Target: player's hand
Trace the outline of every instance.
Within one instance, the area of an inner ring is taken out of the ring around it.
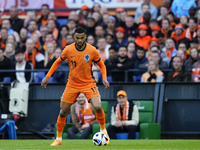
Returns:
[[[123,125],[122,122],[123,121],[118,120],[116,123],[116,127],[121,127]]]
[[[107,80],[103,80],[103,83],[105,87],[105,89],[108,89],[109,87],[110,86],[108,81]]]
[[[46,77],[42,80],[41,85],[42,89],[44,87],[45,89],[48,83],[49,79],[50,78]]]
[[[88,123],[87,123],[81,126],[82,131],[83,130],[91,125]]]

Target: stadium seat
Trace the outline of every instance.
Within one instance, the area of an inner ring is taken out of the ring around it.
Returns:
[[[3,80],[4,83],[11,83],[11,77],[4,77]]]
[[[109,104],[107,101],[103,101],[101,102],[102,106],[103,110],[104,110],[105,116],[105,121],[107,124],[106,123],[106,128],[110,125],[106,122],[108,122],[108,118]],[[68,139],[67,130],[69,127],[73,127],[74,126],[73,123],[66,123],[64,128],[62,138],[64,139]],[[93,127],[93,133],[91,134],[90,135],[89,139],[92,139],[94,134],[95,133],[100,131],[100,127],[99,124],[94,124]],[[81,137],[81,133],[77,133],[76,136],[77,140],[78,139]],[[55,123],[55,137],[56,139],[57,131],[57,126]]]
[[[59,26],[66,25],[67,24],[67,20],[69,19],[63,18],[59,18],[58,20],[57,18],[57,22],[61,25]]]
[[[37,83],[41,83],[41,82],[45,76],[45,72],[35,72],[34,75],[34,82]]]
[[[139,116],[140,132],[137,132],[136,135],[136,139],[160,139],[161,128],[160,124],[153,123],[154,115],[154,102],[152,101],[133,101],[135,105],[137,105],[139,112]],[[118,133],[117,135],[117,139],[128,139],[128,134],[126,133]]]

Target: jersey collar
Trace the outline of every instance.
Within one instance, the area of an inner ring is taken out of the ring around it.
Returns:
[[[86,47],[87,43],[85,41],[85,45],[83,49],[81,50],[78,49],[76,43],[75,44],[76,49],[79,51],[84,51]]]

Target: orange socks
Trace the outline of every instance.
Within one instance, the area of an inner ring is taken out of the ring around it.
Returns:
[[[57,121],[57,136],[58,138],[62,138],[62,134],[66,121],[66,117],[62,118],[61,118],[59,114]]]
[[[105,116],[103,108],[102,111],[99,113],[96,112],[96,117],[99,122],[100,126],[101,131],[102,130],[105,130]]]

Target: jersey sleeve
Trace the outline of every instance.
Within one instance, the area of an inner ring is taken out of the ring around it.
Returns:
[[[94,57],[93,61],[96,63],[98,63],[101,59],[98,51],[95,49],[93,55],[94,53]]]
[[[60,58],[63,60],[65,60],[67,57],[68,46],[66,46],[62,52]]]

